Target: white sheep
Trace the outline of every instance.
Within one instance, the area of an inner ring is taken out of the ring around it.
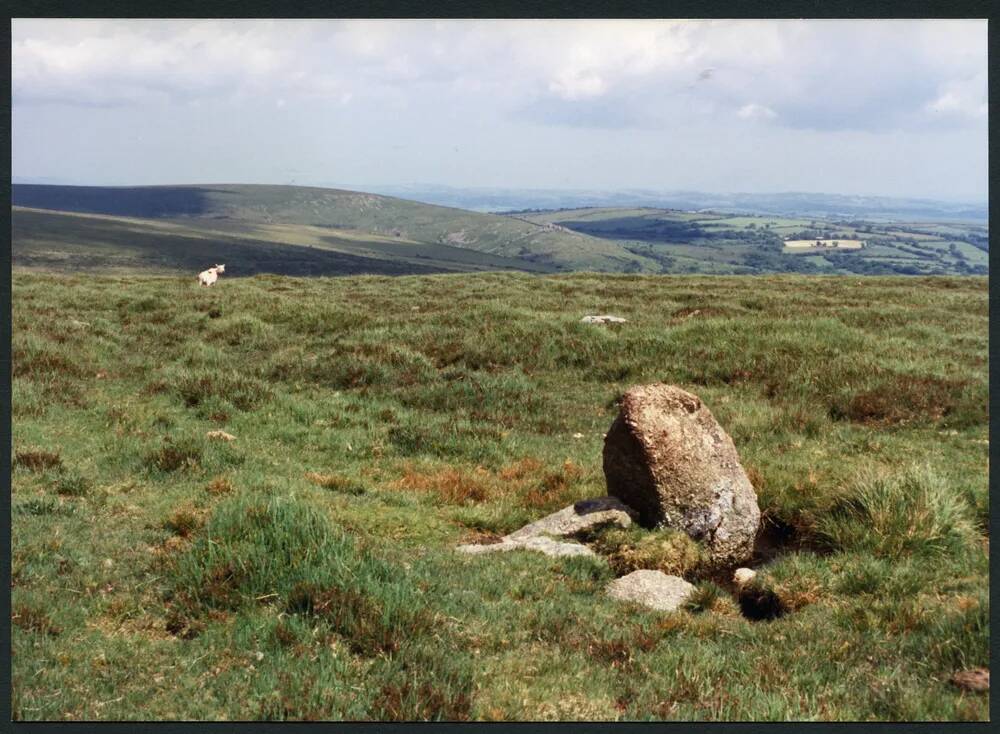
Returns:
[[[225,264],[217,265],[202,272],[198,276],[199,284],[205,286],[210,286],[214,284],[218,278],[219,274],[224,273],[225,269]]]

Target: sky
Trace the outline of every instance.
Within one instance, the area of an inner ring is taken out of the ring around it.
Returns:
[[[987,21],[796,21],[496,21],[16,20],[12,22],[12,173],[15,180],[100,185],[239,183],[390,185],[417,183],[478,187],[773,193],[792,191],[983,201],[987,199]]]

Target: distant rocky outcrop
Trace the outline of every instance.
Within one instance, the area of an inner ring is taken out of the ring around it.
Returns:
[[[660,571],[643,569],[635,571],[612,581],[607,588],[608,595],[615,599],[637,603],[659,611],[674,611],[683,605],[695,588],[692,584],[677,576],[668,575]]]
[[[760,513],[754,489],[741,465],[733,442],[698,397],[675,386],[655,384],[630,388],[622,398],[620,412],[606,436],[603,453],[603,466],[609,492],[637,511],[642,525],[679,528],[704,545],[710,565],[721,567],[735,565],[750,557],[760,521]]]
[[[581,501],[549,515],[503,537],[500,542],[480,545],[462,545],[457,547],[458,551],[471,554],[480,554],[521,549],[534,550],[552,556],[595,555],[591,549],[578,542],[557,540],[610,524],[625,528],[631,525],[634,512],[615,497],[601,497]]]

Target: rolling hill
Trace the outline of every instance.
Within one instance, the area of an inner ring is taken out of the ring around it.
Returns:
[[[219,222],[206,226],[198,220],[165,220],[76,213],[15,207],[12,212],[13,261],[16,266],[34,269],[70,271],[82,270],[112,273],[140,272],[153,274],[194,273],[213,263],[228,263],[227,275],[252,275],[262,273],[307,276],[372,274],[390,275],[493,270],[521,270],[531,272],[550,272],[551,266],[446,245],[428,244],[374,235],[360,235],[319,227],[290,225]]]
[[[14,185],[13,190],[13,265],[37,269],[170,273],[197,271],[214,262],[227,262],[233,275],[264,273],[291,275],[408,274],[502,270],[542,273],[581,271],[644,273],[761,274],[773,273],[903,275],[984,275],[988,273],[988,228],[985,224],[949,221],[884,221],[839,217],[792,217],[637,207],[606,207],[488,214],[354,191],[290,186],[236,185],[113,187]],[[828,238],[863,240],[864,246],[856,250],[787,247],[784,241]]]
[[[80,239],[106,251],[111,242],[121,244],[122,228],[133,230],[132,250],[143,250],[142,262],[160,257],[162,268],[188,267],[188,256],[171,254],[175,244],[186,253],[196,253],[199,263],[221,257],[237,244],[237,254],[250,257],[245,248],[259,248],[256,267],[286,274],[333,273],[343,264],[347,272],[388,272],[385,260],[417,261],[407,272],[445,271],[475,269],[509,269],[529,271],[592,270],[615,272],[659,271],[657,263],[614,242],[527,221],[351,191],[288,186],[242,185],[103,187],[13,185],[12,204],[20,209],[14,240],[14,264],[38,262],[37,251],[49,245],[49,262],[84,262],[75,256],[61,257],[64,245],[80,253],[81,243],[73,247],[71,228],[78,223],[83,231]],[[38,214],[26,216],[23,209],[50,210],[106,217],[52,220]],[[290,246],[339,251],[337,263],[331,254],[287,250]],[[279,266],[282,253],[301,263],[291,270]],[[365,263],[344,258],[349,255],[384,261],[379,263]],[[192,239],[201,241],[205,246],[191,250]]]

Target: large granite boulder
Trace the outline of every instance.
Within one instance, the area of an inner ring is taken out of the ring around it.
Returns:
[[[603,466],[609,492],[637,511],[641,523],[648,527],[660,526],[680,529],[705,546],[710,565],[720,567],[736,565],[750,558],[760,521],[760,513],[755,492],[742,466],[732,441],[698,397],[675,386],[656,384],[630,388],[623,397],[619,414],[606,436],[603,453]]]

